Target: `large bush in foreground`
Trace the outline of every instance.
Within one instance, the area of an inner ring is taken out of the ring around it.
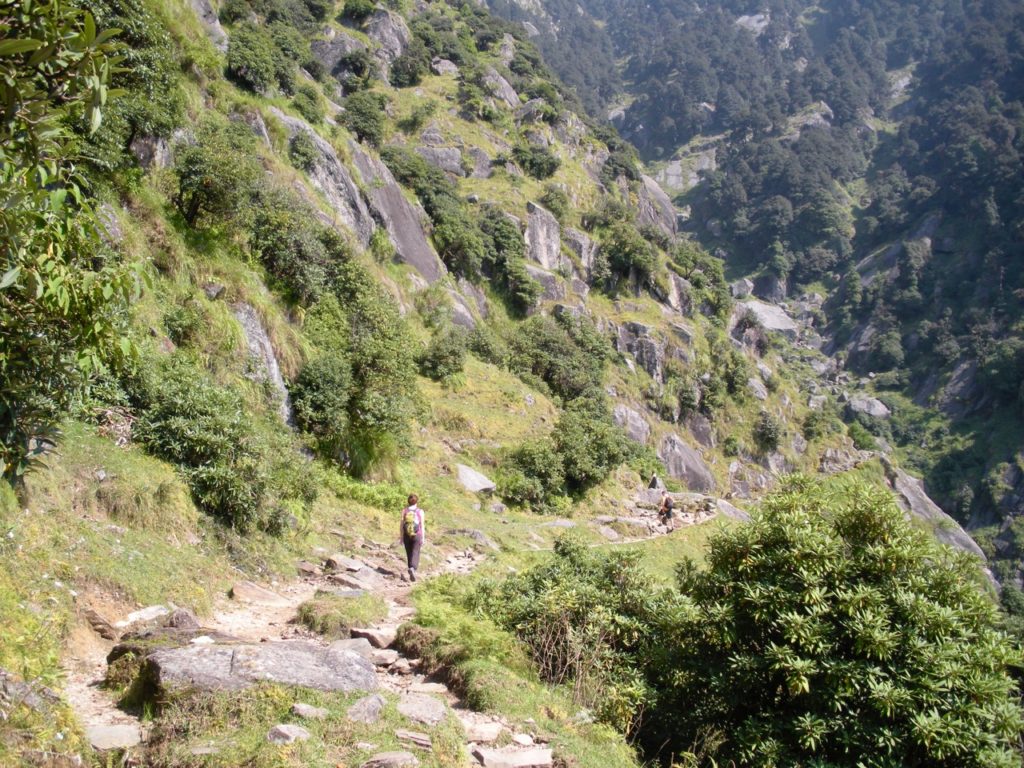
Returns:
[[[686,565],[679,570],[679,586],[685,596],[677,611],[666,613],[660,633],[662,658],[652,659],[650,669],[660,696],[656,728],[644,734],[654,744],[669,739],[682,748],[697,742],[713,728],[724,741],[715,759],[747,766],[1018,766],[1022,720],[1016,688],[1006,669],[1018,656],[997,628],[997,608],[984,592],[977,561],[942,546],[906,522],[890,495],[849,481],[829,486],[799,478],[768,500],[754,522],[713,538],[705,570]]]

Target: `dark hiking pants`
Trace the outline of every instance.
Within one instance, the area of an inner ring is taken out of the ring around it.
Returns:
[[[405,547],[407,558],[407,563],[409,568],[418,570],[419,566],[420,554],[422,543],[422,539],[418,536],[413,537],[403,537],[403,542]]]

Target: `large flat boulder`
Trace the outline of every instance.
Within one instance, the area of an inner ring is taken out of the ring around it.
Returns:
[[[738,319],[743,312],[750,312],[766,330],[779,333],[791,341],[797,340],[799,333],[799,325],[781,307],[755,299],[738,302],[734,314],[734,318]]]
[[[363,199],[359,189],[332,146],[318,134],[303,120],[288,115],[276,107],[271,107],[271,111],[287,130],[291,138],[303,132],[310,138],[316,149],[316,156],[308,172],[310,182],[325,198],[338,221],[350,230],[364,248],[368,245],[370,237],[376,225]]]
[[[475,493],[492,493],[496,488],[495,482],[480,472],[472,468],[462,464],[456,464],[458,482],[468,491]]]
[[[641,444],[645,444],[650,435],[651,428],[641,413],[625,404],[619,403],[613,407],[613,419],[616,424],[623,429],[632,440]]]
[[[891,417],[891,411],[886,405],[876,398],[862,393],[859,393],[852,396],[847,404],[850,411],[856,414],[861,414],[873,418],[883,419]]]
[[[638,223],[656,226],[669,236],[676,235],[678,227],[676,210],[670,198],[654,179],[643,174],[638,192]]]
[[[561,251],[560,226],[553,214],[535,203],[527,204],[528,220],[526,232],[527,250],[527,256],[546,270],[556,271],[563,266],[563,259]]]
[[[354,164],[368,193],[370,206],[387,231],[399,259],[412,267],[429,283],[433,283],[445,275],[447,270],[425,236],[425,225],[420,213],[407,199],[388,168],[380,161],[367,152],[355,141],[349,143]]]
[[[985,561],[985,555],[979,546],[964,530],[959,523],[941,509],[927,494],[923,481],[910,475],[887,459],[883,459],[886,476],[900,506],[907,512],[928,524],[937,539],[943,543],[972,554]]]
[[[501,100],[511,107],[517,107],[520,103],[519,97],[513,86],[500,74],[491,66],[485,73],[482,80],[484,86],[492,95]]]
[[[378,44],[375,54],[386,75],[391,65],[407,49],[412,37],[410,31],[404,19],[398,14],[385,9],[378,9],[367,20],[364,30],[368,37]]]
[[[240,690],[262,681],[312,688],[317,690],[349,692],[377,690],[378,684],[373,664],[356,653],[299,641],[273,643],[226,645],[196,645],[155,651],[146,658],[142,673],[158,691],[181,689],[216,690]]]
[[[688,445],[677,434],[670,434],[662,442],[657,453],[658,457],[664,463],[669,476],[684,481],[688,489],[703,492],[711,492],[715,486],[714,478],[698,451]]]

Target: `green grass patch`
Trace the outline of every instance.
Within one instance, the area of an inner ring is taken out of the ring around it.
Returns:
[[[398,644],[409,653],[419,655],[428,669],[445,680],[474,710],[501,714],[514,726],[533,720],[529,727],[548,739],[555,752],[556,764],[585,768],[635,768],[640,765],[637,756],[621,735],[608,726],[584,722],[572,700],[571,692],[564,687],[546,685],[539,680],[523,645],[473,608],[474,579],[446,576],[433,579],[413,593],[418,612],[415,624],[404,625],[400,630]]]
[[[330,637],[347,637],[353,627],[366,627],[387,617],[388,608],[384,600],[377,595],[365,594],[349,597],[318,590],[314,597],[300,605],[298,611],[298,619],[306,627],[320,634]]]
[[[433,728],[411,723],[399,714],[390,698],[378,723],[371,725],[350,722],[345,715],[347,708],[364,694],[334,694],[305,689],[263,684],[240,692],[186,695],[169,702],[162,710],[146,748],[145,764],[154,768],[235,768],[331,768],[360,765],[375,752],[409,749],[396,739],[395,730],[404,728],[427,733],[433,741],[430,751],[416,750],[421,766],[428,768],[454,768],[465,764],[461,727],[452,715]],[[311,739],[284,746],[274,745],[267,740],[268,731],[278,723],[295,723],[310,731]],[[327,709],[328,715],[322,720],[307,720],[291,714],[291,707],[296,701]],[[362,743],[375,745],[372,751],[356,746]]]

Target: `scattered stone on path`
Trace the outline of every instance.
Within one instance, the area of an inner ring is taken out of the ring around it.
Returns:
[[[419,732],[400,729],[394,733],[399,742],[408,742],[420,748],[428,750],[432,748],[432,742],[429,735]]]
[[[296,568],[299,575],[304,577],[317,576],[321,576],[323,572],[321,568],[315,564],[307,561],[301,561],[297,564]]]
[[[249,581],[243,581],[235,584],[231,589],[231,597],[235,600],[241,602],[274,607],[287,607],[292,604],[284,597],[274,592]]]
[[[372,660],[375,650],[367,639],[361,637],[359,638],[351,638],[334,641],[330,646],[332,649],[348,651],[355,653],[366,659]]]
[[[406,693],[399,699],[398,710],[400,714],[414,721],[433,726],[442,721],[446,717],[447,708],[444,703],[438,699],[428,695],[415,693]]]
[[[293,724],[279,724],[271,728],[266,738],[272,743],[280,745],[290,744],[296,741],[303,741],[308,740],[311,736],[310,732],[301,726]]]
[[[372,650],[369,658],[373,662],[375,666],[382,667],[389,667],[395,663],[398,659],[399,655],[397,651],[390,649]]]
[[[383,627],[379,628],[352,628],[350,632],[352,638],[365,638],[374,648],[381,649],[385,649],[391,646],[395,641],[397,633],[397,627]]]
[[[412,662],[405,658],[400,657],[390,669],[390,671],[403,675],[408,675],[412,673]]]
[[[358,722],[366,724],[374,724],[380,719],[381,713],[386,704],[386,700],[380,694],[374,694],[358,700],[347,710],[347,719],[353,722]]]
[[[332,571],[349,571],[356,572],[361,570],[365,565],[360,561],[339,553],[332,555],[325,560],[325,566]]]
[[[138,623],[149,622],[167,615],[170,613],[170,609],[162,605],[156,605],[135,611],[129,614],[123,620],[116,622],[114,626],[122,629]]]
[[[126,749],[136,746],[142,741],[141,727],[136,724],[117,724],[115,725],[97,725],[86,728],[85,736],[95,751],[99,752]]]
[[[547,527],[568,529],[576,527],[576,523],[574,521],[565,519],[557,519],[540,525],[543,527]]]
[[[143,673],[161,689],[192,688],[203,690],[239,690],[259,681],[266,681],[330,691],[375,691],[379,686],[373,665],[367,660],[352,652],[299,641],[284,641],[260,644],[214,645],[196,645],[154,651],[146,660]]]
[[[525,747],[529,747],[534,745],[534,738],[528,734],[519,733],[512,736],[512,741],[516,744]]]
[[[291,711],[295,715],[306,719],[321,720],[326,719],[329,715],[329,710],[300,702],[293,703]]]
[[[393,752],[379,753],[374,755],[368,760],[361,764],[360,768],[414,768],[420,764],[419,761],[412,753],[404,751],[391,751]]]
[[[481,744],[489,744],[494,742],[498,739],[504,728],[502,724],[496,721],[490,720],[478,720],[466,715],[460,715],[459,718],[465,732],[467,742]]]
[[[168,617],[164,626],[179,630],[197,630],[201,628],[199,621],[191,611],[181,608],[176,608]]]
[[[507,749],[498,750],[479,746],[472,749],[472,754],[484,768],[549,768],[553,763],[552,752],[550,748],[536,747],[524,750],[517,749],[513,750]]]
[[[433,694],[436,693],[443,694],[448,692],[448,687],[441,683],[423,682],[415,683],[409,687],[409,691],[415,693]]]
[[[602,536],[610,541],[618,541],[622,536],[612,528],[605,525],[602,525],[597,529]]]
[[[91,628],[102,637],[109,640],[117,640],[120,634],[108,620],[103,617],[96,611],[90,608],[85,610],[84,615]]]
[[[356,590],[364,592],[369,592],[374,590],[378,585],[368,582],[348,572],[340,572],[329,575],[330,580],[354,591]]]

